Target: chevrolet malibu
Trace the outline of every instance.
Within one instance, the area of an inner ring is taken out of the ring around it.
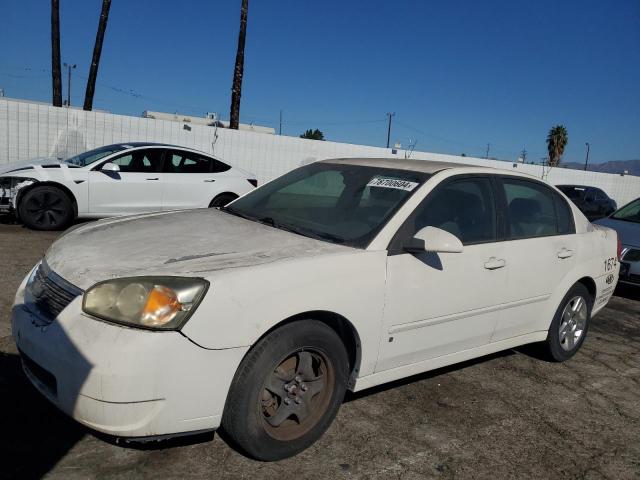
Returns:
[[[524,344],[537,343],[550,360],[565,361],[583,345],[590,321],[608,302],[617,280],[619,243],[614,230],[593,225],[556,189],[530,176],[487,168],[411,160],[343,159],[322,161],[299,168],[247,194],[223,208],[157,213],[103,221],[78,227],[56,241],[19,287],[12,312],[12,329],[26,375],[44,396],[80,423],[103,433],[142,440],[222,428],[240,449],[255,459],[274,460],[292,456],[314,443],[332,423],[347,389],[355,391]]]

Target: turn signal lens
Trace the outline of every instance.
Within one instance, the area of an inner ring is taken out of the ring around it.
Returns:
[[[153,290],[148,295],[145,306],[142,312],[140,320],[141,324],[148,326],[160,326],[165,324],[172,320],[176,314],[185,308],[178,300],[176,294],[171,289],[161,286],[154,286]]]

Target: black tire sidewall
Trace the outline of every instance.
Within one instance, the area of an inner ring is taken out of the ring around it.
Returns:
[[[222,428],[231,438],[233,444],[252,458],[264,461],[280,460],[297,454],[317,441],[332,423],[344,398],[349,372],[349,363],[347,353],[343,343],[333,329],[321,322],[313,320],[300,320],[279,328],[259,341],[245,357],[237,371],[229,391],[222,422]],[[335,379],[334,391],[324,414],[312,428],[302,436],[292,441],[282,441],[274,438],[265,430],[262,415],[257,406],[265,378],[285,355],[305,347],[319,351],[332,363]]]
[[[30,189],[21,196],[18,207],[18,213],[21,221],[29,228],[35,230],[61,230],[67,227],[73,220],[75,215],[72,203],[67,194],[60,189],[54,186],[44,185],[46,186],[37,186]],[[46,192],[46,191],[59,197],[64,205],[65,215],[59,224],[52,228],[38,224],[26,210],[25,207],[29,199],[34,195]]]
[[[550,327],[546,342],[547,351],[551,360],[561,362],[569,359],[576,354],[584,342],[586,338],[590,324],[593,304],[593,299],[587,288],[581,283],[574,284],[564,297],[557,310]],[[581,296],[585,299],[587,307],[587,319],[583,334],[572,350],[567,351],[562,348],[559,337],[559,330],[562,314],[567,303],[575,296]]]

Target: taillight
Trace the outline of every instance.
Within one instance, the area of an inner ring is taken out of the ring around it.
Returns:
[[[257,179],[247,179],[249,183],[253,185],[255,187],[259,186],[258,185],[258,183]]]
[[[617,241],[617,257],[619,261],[622,259],[622,244],[620,236],[619,236],[616,231]]]

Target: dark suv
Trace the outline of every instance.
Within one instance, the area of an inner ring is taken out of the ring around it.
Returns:
[[[589,220],[595,220],[609,215],[617,209],[617,204],[613,199],[609,198],[607,194],[599,188],[586,186],[574,185],[557,185],[557,188],[561,190],[568,198],[570,198]]]

